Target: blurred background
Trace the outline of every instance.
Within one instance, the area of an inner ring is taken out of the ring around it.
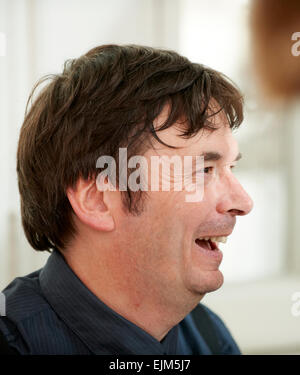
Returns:
[[[252,54],[253,50],[250,23],[251,0],[100,0],[0,0],[0,176],[0,286],[1,290],[14,278],[31,272],[43,266],[49,254],[40,254],[31,249],[24,236],[20,222],[18,189],[15,169],[18,135],[23,119],[27,98],[35,82],[45,74],[61,72],[65,60],[78,57],[94,46],[109,43],[127,44],[131,43],[173,49],[186,56],[191,60],[207,65],[228,75],[241,89],[245,95],[245,121],[236,134],[243,156],[236,174],[254,201],[254,208],[251,214],[238,220],[235,231],[222,248],[224,255],[222,267],[225,283],[221,289],[206,296],[203,301],[222,317],[245,354],[300,354],[300,317],[292,313],[292,295],[300,290],[300,250],[298,246],[298,230],[300,222],[300,180],[297,162],[300,158],[299,139],[300,99],[296,97],[287,101],[268,103],[259,87],[258,79]],[[296,64],[300,65],[300,55]]]

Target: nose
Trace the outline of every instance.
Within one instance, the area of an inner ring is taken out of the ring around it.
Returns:
[[[233,216],[237,215],[242,216],[247,215],[252,210],[253,206],[253,202],[251,198],[234,175],[229,176],[226,179],[226,184],[222,184],[222,186],[220,186],[222,193],[218,202],[217,207],[217,211],[222,214],[227,213],[231,214]]]

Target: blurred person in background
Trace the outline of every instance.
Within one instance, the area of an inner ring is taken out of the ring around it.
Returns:
[[[222,74],[202,65],[194,63],[172,51],[136,46],[107,45],[94,48],[82,57],[66,62],[63,73],[54,76],[33,102],[22,127],[19,140],[17,166],[23,228],[30,245],[38,251],[50,251],[51,255],[43,268],[24,277],[17,278],[3,290],[6,297],[6,316],[0,317],[0,331],[8,346],[21,354],[240,354],[239,348],[221,319],[208,308],[199,303],[206,294],[220,288],[223,283],[223,276],[219,269],[223,256],[217,244],[233,231],[237,216],[249,214],[253,203],[231,171],[241,156],[231,130],[239,127],[243,119],[243,101],[239,90]],[[97,183],[99,172],[97,161],[102,154],[113,157],[120,169],[129,173],[130,168],[120,166],[119,148],[127,148],[127,158],[140,154],[148,160],[153,156],[204,156],[204,168],[200,171],[204,179],[204,196],[200,202],[185,202],[185,191],[136,191],[119,188],[122,180],[110,181],[116,189],[99,189]]]
[[[252,45],[254,60],[254,65],[259,78],[259,83],[265,97],[272,100],[279,99],[289,100],[300,96],[300,0],[252,0],[251,5],[251,15]]]

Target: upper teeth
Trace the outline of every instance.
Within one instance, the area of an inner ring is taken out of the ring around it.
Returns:
[[[222,236],[218,237],[208,237],[200,238],[200,240],[211,240],[213,242],[219,242],[226,243],[227,239],[227,237],[225,236],[222,237]]]

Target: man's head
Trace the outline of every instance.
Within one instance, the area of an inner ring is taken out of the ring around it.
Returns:
[[[221,259],[212,252],[208,255],[200,249],[199,238],[225,236],[232,232],[236,215],[245,215],[251,210],[252,203],[231,172],[239,153],[231,131],[240,125],[243,119],[242,98],[238,90],[220,73],[190,61],[174,52],[145,47],[108,45],[95,48],[80,58],[67,63],[62,74],[54,76],[50,84],[45,87],[34,102],[24,121],[20,136],[17,167],[21,200],[22,220],[25,233],[31,245],[38,250],[57,248],[62,252],[71,251],[75,243],[79,243],[92,253],[103,248],[111,248],[106,264],[111,271],[116,263],[123,265],[123,270],[128,270],[128,280],[135,273],[137,282],[147,284],[165,300],[180,298],[180,293],[198,294],[217,289],[222,283],[222,276],[218,269]],[[118,165],[119,148],[127,148],[128,159],[133,155],[144,155],[148,161],[153,155],[192,156],[205,154],[204,193],[202,201],[194,203],[185,202],[185,191],[162,191],[132,192],[129,187],[126,191],[98,191],[96,181],[99,170],[95,164],[101,155],[112,155]]]

